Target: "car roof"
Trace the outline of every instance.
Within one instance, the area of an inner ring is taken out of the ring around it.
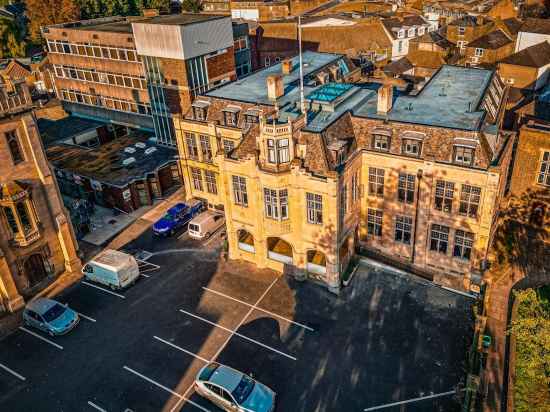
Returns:
[[[180,212],[188,207],[185,203],[180,202],[168,209],[167,213],[172,214],[176,214]]]
[[[205,222],[208,220],[212,219],[213,216],[219,215],[219,214],[209,211],[205,211],[192,219],[189,224],[200,224]]]
[[[59,302],[46,298],[42,298],[42,297],[34,300],[28,303],[27,302],[26,308],[31,310],[39,314],[42,314],[46,312],[53,306]]]
[[[240,382],[242,378],[243,373],[237,371],[229,367],[223,365],[219,365],[211,376],[209,381],[217,385],[222,387],[228,391],[233,392]]]

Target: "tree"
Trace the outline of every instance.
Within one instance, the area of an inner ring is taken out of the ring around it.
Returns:
[[[517,318],[512,324],[510,332],[516,336],[516,375],[514,385],[514,410],[518,412],[537,411],[550,411],[550,393],[548,389],[550,385],[550,306],[547,300],[542,297],[542,291],[547,289],[542,287],[538,293],[532,289],[516,292],[515,297],[518,307]]]
[[[182,11],[197,13],[201,12],[203,10],[203,6],[202,1],[198,0],[183,0],[181,4]]]
[[[29,19],[29,30],[31,39],[36,42],[40,41],[41,37],[40,28],[44,26],[62,23],[69,21],[78,20],[80,17],[80,13],[78,5],[72,0],[27,0],[26,3],[27,15]]]
[[[145,8],[168,9],[170,2],[169,0],[76,0],[80,8],[82,19],[91,19],[101,17],[138,15],[142,14],[142,10]]]
[[[0,58],[21,57],[25,56],[25,43],[15,22],[7,19],[0,19]]]

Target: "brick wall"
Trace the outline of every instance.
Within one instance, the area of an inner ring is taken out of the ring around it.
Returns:
[[[222,78],[230,76],[232,81],[236,79],[235,65],[234,52],[234,47],[229,47],[226,52],[206,59],[207,70],[209,79],[209,82],[213,82]]]

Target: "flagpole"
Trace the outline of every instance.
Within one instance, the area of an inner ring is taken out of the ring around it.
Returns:
[[[304,116],[304,120],[306,126],[307,124],[307,115],[305,105],[304,90],[303,73],[302,50],[302,37],[301,18],[301,14],[298,17],[298,31],[299,53],[299,62],[300,84],[300,96],[301,110]]]

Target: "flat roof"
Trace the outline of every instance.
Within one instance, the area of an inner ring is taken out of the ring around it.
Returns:
[[[201,22],[220,19],[224,18],[228,18],[231,16],[225,15],[206,14],[194,13],[182,13],[184,14],[162,15],[156,16],[149,18],[148,17],[145,21],[139,20],[136,22],[150,24],[173,25],[188,25]]]
[[[109,123],[87,119],[71,115],[57,120],[42,118],[37,119],[37,124],[43,141],[46,146],[48,146],[55,142],[66,140],[79,135],[106,125]]]
[[[130,21],[126,20],[119,20],[121,21],[107,22],[100,22],[96,24],[83,25],[71,27],[69,28],[73,29],[87,31],[111,32],[118,33],[132,33],[132,26]]]
[[[260,104],[272,105],[275,103],[267,97],[267,93],[266,80],[268,76],[277,74],[282,76],[284,88],[284,96],[278,100],[278,103],[290,100],[286,97],[298,91],[299,87],[299,56],[291,58],[293,69],[290,74],[282,75],[281,65],[281,62],[253,73],[239,80],[224,85],[205,94],[207,96],[224,99]],[[322,69],[322,68],[343,58],[344,56],[339,54],[325,53],[320,53],[307,51],[302,54],[304,78],[305,77]]]

